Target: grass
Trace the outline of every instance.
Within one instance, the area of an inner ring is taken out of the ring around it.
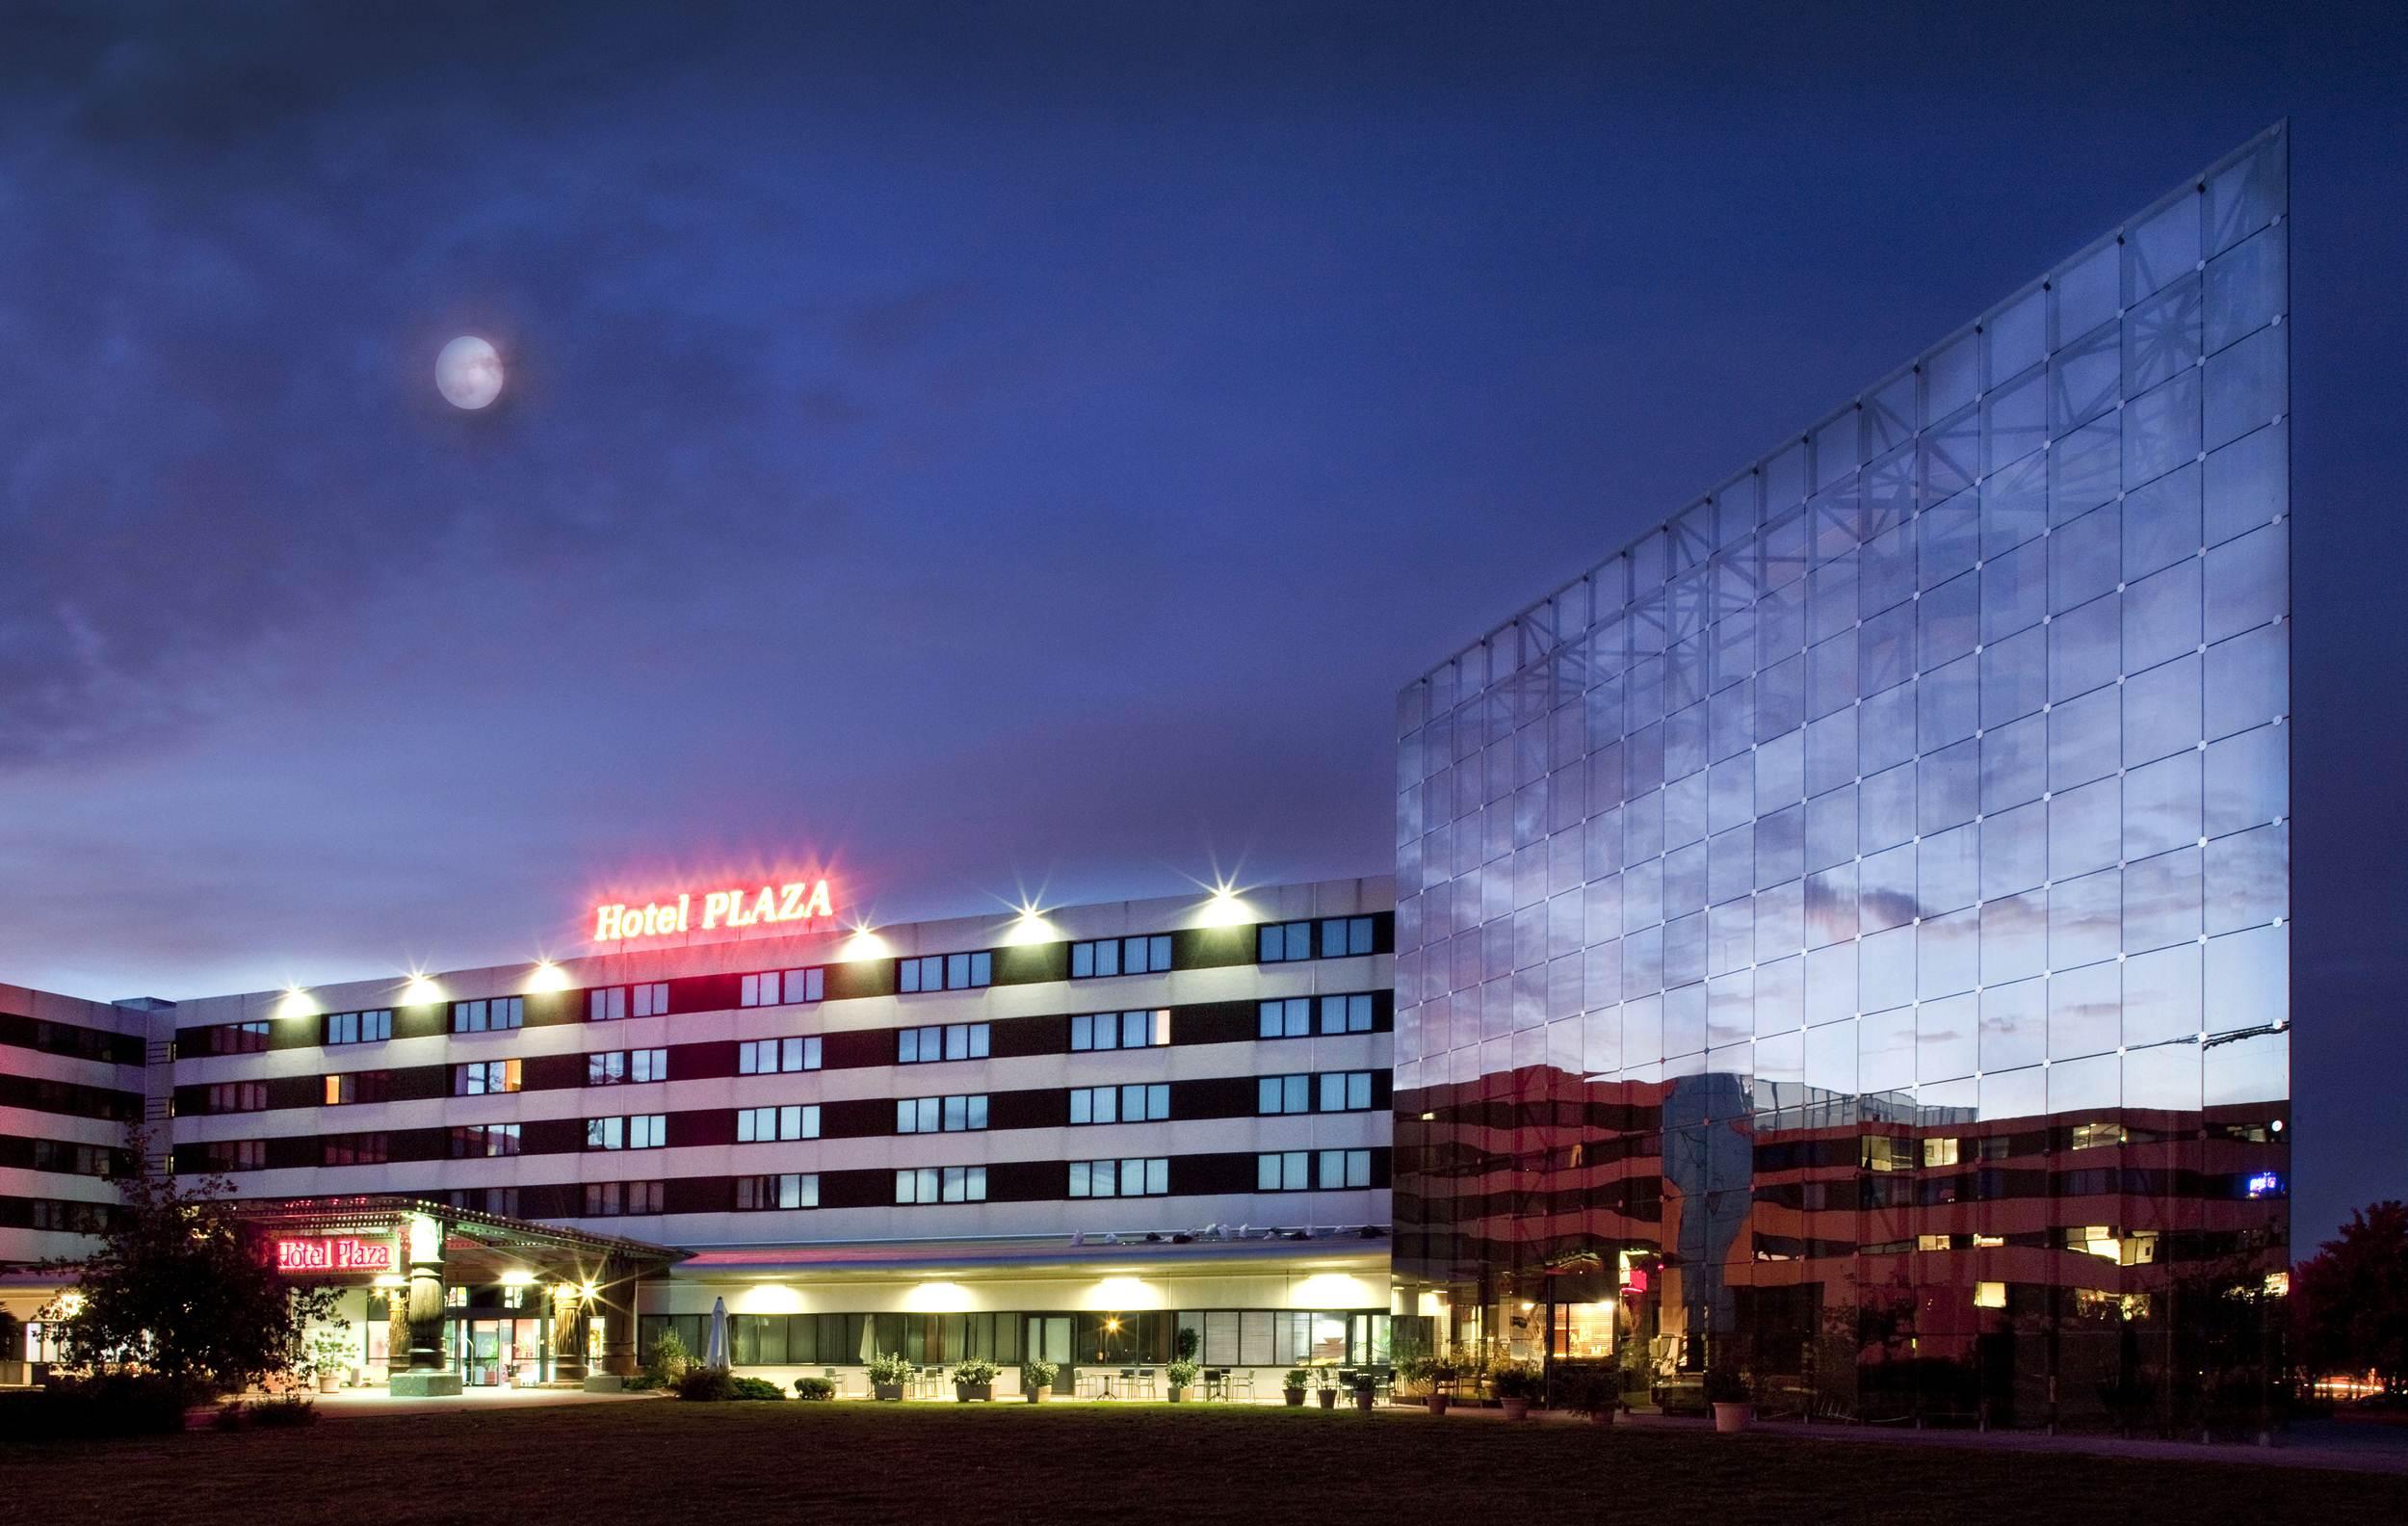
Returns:
[[[2085,1519],[2179,1519],[2186,1526],[2263,1526],[2270,1520],[2398,1520],[2408,1487],[2397,1478],[2203,1461],[2173,1462],[1606,1429],[1419,1414],[1154,1406],[687,1404],[667,1401],[333,1419],[306,1429],[65,1444],[0,1444],[7,1496],[53,1520],[135,1520],[152,1526],[252,1520],[382,1518],[421,1526],[660,1521],[739,1526],[806,1519],[859,1526],[1044,1519],[1050,1526],[1179,1519],[1302,1522],[1697,1520],[1730,1523],[1978,1522],[1993,1526]]]

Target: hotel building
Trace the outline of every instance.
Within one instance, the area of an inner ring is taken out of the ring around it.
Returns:
[[[1397,1280],[1457,1339],[1555,1361],[1617,1359],[1666,1405],[1694,1402],[1709,1368],[1743,1369],[1775,1408],[1866,1418],[2024,1425],[2245,1425],[2266,1393],[2289,1254],[2287,135],[2278,127],[2181,186],[1773,448],[1646,535],[1463,648],[1402,691],[1399,708]]]
[[[223,1175],[299,1275],[346,1282],[357,1367],[406,1390],[626,1373],[667,1329],[699,1354],[715,1302],[725,1299],[737,1368],[781,1381],[831,1371],[856,1392],[871,1354],[933,1367],[971,1357],[1056,1360],[1064,1390],[1164,1365],[1190,1329],[1201,1361],[1275,1394],[1278,1371],[1306,1360],[1384,1361],[1393,1342],[1388,1276],[1392,894],[1381,878],[849,931],[824,914],[702,932],[701,901],[590,958],[165,1003],[102,1005],[9,990],[0,1026],[10,1093],[0,1094],[0,1260],[23,1265],[88,1247],[139,1119],[180,1176]],[[57,1355],[39,1317],[60,1278],[20,1270],[0,1302],[27,1325],[33,1361]]]
[[[2184,184],[1407,686],[1399,699],[1396,876],[844,933],[814,914],[731,932],[700,897],[598,919],[614,949],[572,960],[184,1002],[104,1006],[0,990],[0,1263],[73,1253],[106,1204],[125,1123],[147,1118],[179,1172],[223,1172],[301,1265],[353,1280],[361,1366],[416,1384],[622,1373],[667,1329],[694,1347],[724,1298],[739,1370],[859,1378],[864,1356],[1057,1360],[1063,1387],[1165,1361],[1191,1329],[1205,1366],[1271,1377],[1297,1362],[1374,1363],[1440,1342],[1560,1365],[1613,1361],[1641,1404],[1698,1406],[1710,1369],[1743,1370],[1772,1409],[1875,1420],[2183,1430],[2264,1422],[2289,1256],[2287,135],[2278,127]],[[28,1318],[49,1292],[24,1272],[0,1302]]]

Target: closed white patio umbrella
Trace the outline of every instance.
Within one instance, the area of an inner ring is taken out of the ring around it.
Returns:
[[[731,1367],[727,1311],[723,1297],[715,1300],[703,1361],[705,1368],[723,1370]]]

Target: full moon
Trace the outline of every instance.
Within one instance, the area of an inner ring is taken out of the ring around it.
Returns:
[[[444,345],[435,363],[435,378],[439,391],[455,407],[468,410],[482,409],[493,402],[503,387],[504,370],[501,358],[491,344],[478,336],[462,335]]]

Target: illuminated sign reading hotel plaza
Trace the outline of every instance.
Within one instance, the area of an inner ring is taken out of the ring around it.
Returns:
[[[281,1272],[342,1272],[390,1274],[397,1270],[394,1245],[387,1241],[343,1237],[333,1238],[280,1239],[275,1242],[276,1269]]]
[[[593,942],[607,943],[641,937],[679,934],[694,930],[736,929],[767,924],[800,922],[833,915],[828,881],[821,879],[701,892],[698,925],[694,915],[696,894],[682,891],[674,899],[635,906],[621,902],[596,907]]]

